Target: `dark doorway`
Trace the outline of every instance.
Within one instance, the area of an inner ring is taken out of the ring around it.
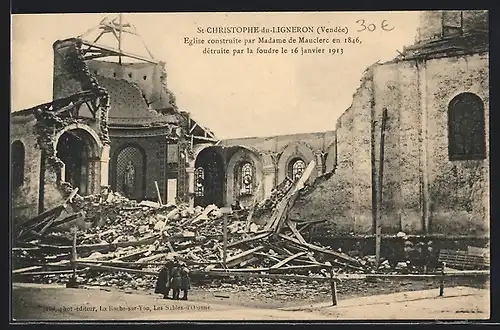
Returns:
[[[225,177],[224,172],[224,163],[220,154],[213,148],[210,147],[200,152],[196,160],[195,167],[198,169],[203,168],[203,176],[198,176],[197,179],[202,181],[197,183],[203,186],[202,193],[197,193],[195,197],[195,204],[204,207],[211,204],[214,204],[219,207],[224,207],[224,202],[223,198],[224,190],[224,181]]]
[[[70,183],[75,188],[79,189],[78,194],[85,195],[91,193],[89,185],[92,179],[89,174],[90,168],[91,141],[93,141],[93,137],[83,130],[72,130],[65,132],[60,136],[57,146],[57,157],[65,164],[64,169],[64,181]]]

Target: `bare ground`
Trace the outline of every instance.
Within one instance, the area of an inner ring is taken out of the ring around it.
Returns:
[[[211,319],[260,320],[264,319],[301,320],[378,318],[389,319],[413,319],[417,318],[446,319],[483,319],[489,317],[488,290],[480,289],[486,287],[485,283],[463,279],[446,282],[445,297],[438,297],[439,285],[436,281],[380,281],[373,283],[362,281],[346,281],[338,285],[339,305],[331,308],[331,296],[328,285],[295,284],[249,285],[223,284],[218,287],[203,287],[193,288],[189,301],[179,301],[165,300],[149,291],[121,290],[113,288],[84,287],[77,289],[67,289],[59,285],[14,284],[13,295],[13,317],[18,320],[39,319],[96,319],[119,320],[129,319],[170,320]],[[122,306],[127,310],[98,310],[98,306]],[[96,307],[95,311],[77,310],[78,306]],[[297,294],[297,287],[302,290]]]

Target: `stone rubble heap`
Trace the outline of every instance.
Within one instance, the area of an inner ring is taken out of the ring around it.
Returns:
[[[193,208],[186,205],[164,205],[149,201],[135,202],[113,192],[104,192],[100,195],[81,197],[75,189],[64,203],[29,220],[16,228],[16,238],[13,253],[13,276],[26,281],[49,282],[66,282],[76,274],[77,282],[92,285],[137,289],[149,289],[153,287],[157,272],[169,260],[176,257],[189,265],[194,283],[205,283],[221,277],[228,278],[234,274],[252,281],[256,275],[267,276],[267,280],[312,280],[323,281],[335,274],[360,274],[411,272],[420,270],[415,263],[407,262],[391,263],[386,260],[377,266],[375,256],[360,256],[352,251],[345,253],[314,243],[302,236],[306,229],[319,221],[295,221],[287,218],[287,213],[302,189],[310,171],[306,171],[301,179],[276,192],[272,200],[256,206],[257,210],[264,207],[270,214],[262,225],[250,222],[253,209],[229,212],[214,205]],[[224,253],[224,217],[227,221],[226,253]]]
[[[131,201],[113,192],[103,196],[74,197],[70,207],[81,210],[87,221],[94,224],[90,227],[82,226],[76,233],[76,243],[79,266],[77,272],[79,282],[92,285],[137,289],[152,288],[156,279],[155,274],[168,259],[175,257],[186,262],[192,270],[194,279],[205,280],[207,276],[197,276],[197,271],[207,274],[227,271],[276,274],[292,274],[313,277],[329,277],[329,269],[333,267],[335,273],[373,273],[377,269],[374,255],[361,258],[353,258],[338,251],[333,251],[324,247],[307,243],[290,228],[284,228],[275,235],[264,227],[252,223],[246,231],[246,214],[234,213],[228,215],[227,261],[225,270],[223,260],[223,214],[220,209],[213,205],[191,208],[183,204],[161,206],[156,203]],[[64,224],[65,229],[51,232],[43,237],[36,237],[20,242],[14,252],[16,268],[27,270],[18,274],[33,281],[49,283],[66,282],[72,277],[71,265],[72,233],[66,228],[73,228],[78,219],[72,225]],[[379,268],[386,271],[396,271],[385,261]],[[58,238],[61,245],[47,244],[53,238]],[[305,224],[295,223],[295,229]],[[409,268],[400,264],[398,269]]]
[[[325,277],[333,267],[338,273],[346,270],[363,272],[360,261],[345,254],[306,242],[300,232],[311,224],[310,222],[292,222],[286,218],[287,211],[303,186],[310,172],[302,178],[277,191],[272,199],[272,207],[268,202],[254,207],[258,209],[265,208],[272,213],[263,225],[251,223],[246,210],[228,213],[226,261],[224,263],[223,212],[214,205],[192,208],[185,205],[166,205],[145,201],[139,203],[129,200],[118,194],[105,192],[101,195],[81,197],[74,190],[64,204],[40,215],[17,228],[17,246],[14,250],[15,275],[35,280],[57,282],[73,276],[72,265],[78,265],[77,270],[80,280],[89,284],[140,287],[150,287],[156,273],[166,260],[175,257],[189,264],[195,278],[198,273],[201,280],[212,274],[232,272],[282,274]],[[76,247],[77,261],[71,262],[73,246]],[[76,231],[73,239],[71,231]]]

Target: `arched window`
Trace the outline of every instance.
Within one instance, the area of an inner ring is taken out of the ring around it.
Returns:
[[[289,177],[293,180],[298,180],[301,176],[305,169],[305,162],[301,159],[295,159],[290,162],[289,173],[288,172]]]
[[[241,175],[240,180],[241,184],[240,195],[251,195],[253,192],[253,168],[251,163],[247,162],[241,165]]]
[[[195,195],[199,197],[205,196],[204,195],[204,171],[203,167],[198,167],[195,171]]]
[[[12,185],[14,189],[16,189],[22,186],[24,181],[25,154],[25,150],[24,146],[22,142],[17,140],[12,143],[12,155],[11,162],[12,170],[11,168],[12,178]]]
[[[463,93],[458,95],[450,101],[448,109],[449,151],[449,160],[478,160],[486,158],[485,118],[483,101],[477,95],[470,93]]]

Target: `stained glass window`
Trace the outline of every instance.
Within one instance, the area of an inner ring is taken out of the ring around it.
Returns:
[[[241,194],[244,195],[248,195],[252,194],[253,190],[253,168],[251,164],[251,163],[246,162],[248,163],[244,163],[241,167]]]
[[[485,118],[483,102],[477,95],[470,93],[463,93],[453,98],[449,105],[448,112],[449,146],[449,160],[478,160],[486,158]]]
[[[195,195],[199,197],[205,196],[204,195],[204,168],[202,167],[198,167],[195,171]]]
[[[298,180],[301,176],[305,169],[305,163],[302,159],[298,159],[294,161],[292,166],[291,177],[294,180]]]

